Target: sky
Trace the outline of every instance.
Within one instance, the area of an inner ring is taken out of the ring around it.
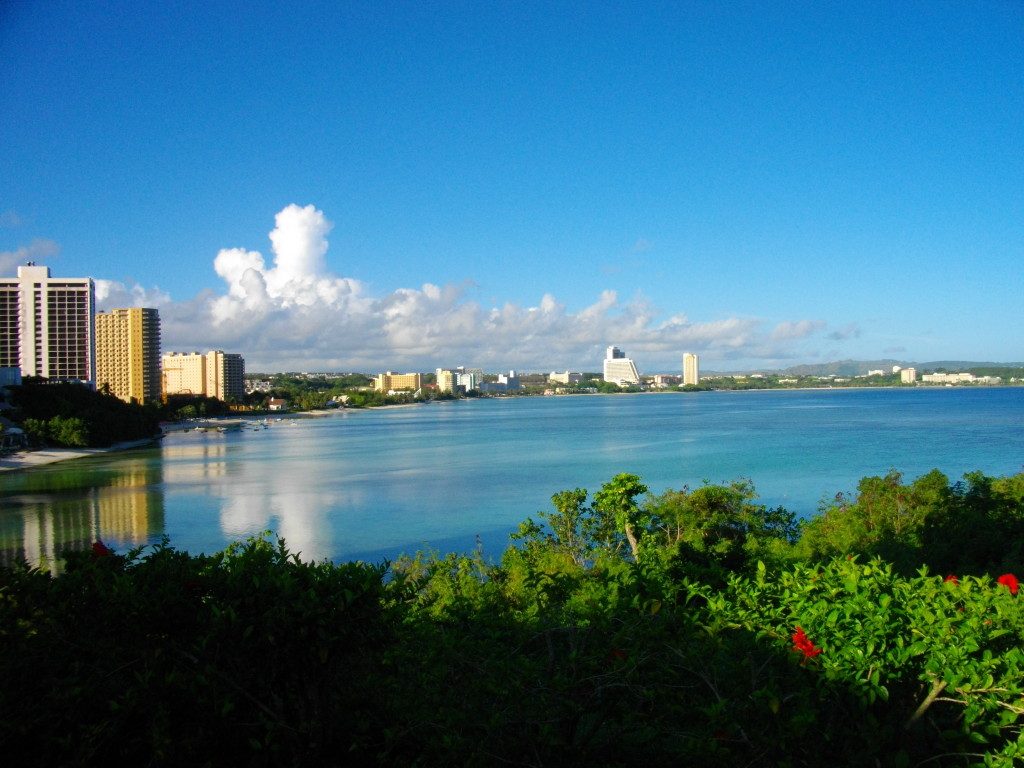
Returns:
[[[606,345],[617,344],[644,373],[679,373],[683,352],[699,353],[702,369],[744,370],[848,359],[1023,361],[1024,357],[1024,4],[1016,0],[861,2],[390,2],[200,3],[5,0],[0,12],[0,276],[32,259],[58,276],[95,278],[100,308],[141,305],[160,309],[164,351],[219,349],[243,353],[248,371],[411,371],[463,365],[497,371],[599,370]]]

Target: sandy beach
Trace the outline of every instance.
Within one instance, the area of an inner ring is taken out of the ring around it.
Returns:
[[[23,451],[0,458],[0,472],[22,470],[64,461],[149,446],[155,443],[157,438],[146,438],[138,440],[123,442],[104,448],[52,448],[33,451]]]

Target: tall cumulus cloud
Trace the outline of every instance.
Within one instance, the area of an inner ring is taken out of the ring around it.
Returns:
[[[163,292],[98,280],[98,297],[101,308],[145,304],[161,308],[164,350],[220,348],[244,354],[249,370],[427,370],[440,365],[476,365],[494,370],[512,367],[534,370],[599,369],[605,345],[614,343],[623,348],[647,371],[675,369],[684,351],[703,353],[707,360],[785,360],[795,356],[794,342],[822,330],[824,323],[812,320],[789,320],[767,331],[761,319],[736,317],[696,323],[679,313],[660,320],[660,312],[641,297],[623,303],[615,291],[606,290],[588,306],[572,313],[551,294],[542,294],[536,306],[526,307],[511,303],[486,308],[467,295],[467,286],[425,284],[416,288],[401,288],[382,296],[372,296],[363,282],[335,274],[328,263],[330,220],[312,205],[291,205],[278,212],[269,238],[273,256],[270,265],[261,252],[239,247],[222,249],[213,260],[214,271],[224,283],[221,291],[206,291],[188,301],[174,302]]]

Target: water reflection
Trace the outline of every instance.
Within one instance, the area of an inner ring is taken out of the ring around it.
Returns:
[[[371,559],[424,547],[473,549],[476,534],[483,534],[489,554],[501,553],[505,533],[538,510],[550,508],[550,494],[568,487],[595,489],[619,472],[636,472],[656,494],[670,488],[751,477],[765,505],[783,504],[798,514],[812,514],[821,498],[854,488],[859,478],[898,467],[911,479],[937,466],[955,479],[968,467],[999,475],[1019,470],[1024,447],[1024,389],[983,392],[912,391],[815,393],[709,393],[707,397],[627,395],[620,397],[541,398],[438,404],[417,408],[344,414],[320,420],[298,419],[232,431],[174,433],[156,449],[0,475],[0,563],[24,557],[35,564],[55,562],[63,551],[86,548],[98,535],[120,548],[152,542],[166,531],[174,547],[194,554],[216,552],[233,541],[271,529],[306,559]],[[844,408],[786,408],[838,403]],[[970,440],[949,440],[951,434],[970,436]]]
[[[239,540],[267,529],[284,538],[291,552],[301,554],[303,560],[319,560],[331,557],[334,552],[333,528],[329,519],[329,512],[336,499],[336,493],[311,493],[299,482],[284,483],[258,482],[255,488],[238,489],[226,486],[220,514],[221,531],[228,540]]]
[[[56,575],[63,569],[62,559],[67,551],[85,551],[98,539],[120,549],[143,545],[163,534],[165,516],[161,466],[158,460],[140,457],[120,459],[103,465],[88,459],[78,468],[42,468],[27,472],[6,475],[0,497],[0,564],[10,565],[23,560],[31,566],[47,570]]]

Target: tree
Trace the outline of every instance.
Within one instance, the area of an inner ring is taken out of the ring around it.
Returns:
[[[668,491],[650,500],[646,506],[648,515],[669,546],[675,547],[679,556],[716,569],[740,570],[759,560],[776,560],[785,549],[796,540],[799,529],[793,514],[781,507],[773,508],[751,503],[756,494],[750,480],[739,480],[726,485],[706,485],[692,491],[687,488]]]
[[[573,490],[565,490],[552,495],[552,502],[557,510],[553,513],[540,513],[540,517],[546,521],[552,531],[554,539],[562,550],[569,554],[577,565],[584,565],[590,546],[590,531],[593,511],[585,506],[588,494],[585,489],[577,488]]]
[[[89,445],[89,431],[86,422],[82,419],[75,417],[63,418],[55,415],[48,423],[48,430],[50,438],[58,444],[70,447],[85,447]]]
[[[639,554],[639,537],[645,532],[650,521],[650,514],[636,502],[636,497],[646,493],[648,489],[636,474],[620,473],[604,484],[600,490],[595,494],[593,508],[597,525],[597,539],[610,543],[618,531],[624,533],[634,558]]]

